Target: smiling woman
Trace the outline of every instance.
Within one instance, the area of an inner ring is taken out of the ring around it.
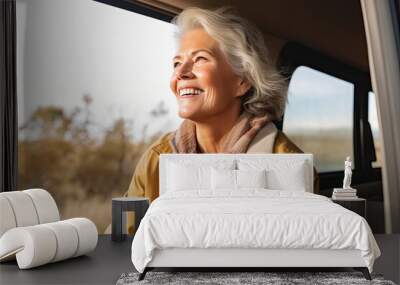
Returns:
[[[164,134],[146,150],[137,165],[126,196],[146,196],[152,201],[159,196],[159,154],[164,153],[296,153],[303,152],[281,132],[276,127],[272,121],[281,119],[287,98],[287,81],[268,60],[266,47],[261,32],[252,24],[226,6],[212,11],[198,8],[187,8],[171,21],[178,27],[177,39],[179,48],[173,59],[174,68],[170,82],[171,89],[176,98],[178,106],[178,115],[184,120],[176,131]],[[133,220],[128,217],[128,231],[133,232]],[[314,192],[318,192],[318,178],[315,174]]]

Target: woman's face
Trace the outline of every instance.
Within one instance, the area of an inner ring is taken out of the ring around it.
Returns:
[[[222,117],[235,108],[240,111],[240,96],[244,94],[250,87],[247,82],[243,82],[241,78],[234,73],[231,67],[228,63],[217,42],[208,34],[202,28],[198,28],[185,33],[180,42],[178,53],[173,59],[174,71],[171,78],[170,86],[177,99],[179,116],[183,118],[195,121],[203,121],[212,117]]]

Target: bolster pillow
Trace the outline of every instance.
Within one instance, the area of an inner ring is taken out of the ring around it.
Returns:
[[[7,231],[0,239],[0,261],[11,259],[16,256],[17,262],[20,269],[26,269],[61,260],[82,255],[91,251],[96,247],[98,239],[98,234],[97,229],[93,222],[85,218],[75,218],[67,220],[31,226],[13,228]]]

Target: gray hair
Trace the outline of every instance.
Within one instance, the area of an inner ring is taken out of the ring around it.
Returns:
[[[234,12],[232,7],[228,6],[210,10],[194,7],[186,8],[178,15],[172,19],[172,23],[176,25],[178,29],[175,35],[177,39],[181,39],[185,32],[198,28],[202,28],[212,37],[218,42],[221,49],[235,73],[240,76],[244,77],[250,82],[252,86],[248,92],[241,97],[242,106],[245,111],[256,116],[268,114],[271,120],[279,120],[283,114],[287,98],[287,85],[286,78],[282,76],[268,58],[268,53],[262,33],[257,27],[247,20],[241,17]]]

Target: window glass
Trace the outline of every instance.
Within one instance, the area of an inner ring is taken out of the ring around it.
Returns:
[[[319,172],[324,172],[335,171],[344,169],[344,161],[348,155],[353,161],[353,108],[354,88],[353,84],[305,66],[300,66],[295,71],[292,76],[289,86],[288,95],[288,103],[285,112],[283,130],[295,144],[301,148],[304,152],[314,154],[314,162],[316,167]]]
[[[374,142],[376,158],[376,161],[372,162],[372,167],[381,167],[382,160],[381,143],[380,130],[378,120],[377,108],[376,103],[376,98],[374,92],[369,92],[368,105],[368,120],[370,124]]]
[[[175,98],[169,88],[169,81],[172,71],[172,60],[176,47],[173,36],[174,28],[172,24],[91,0],[17,0],[17,55],[19,123],[19,189],[40,187],[49,191],[55,198],[63,219],[80,216],[94,220],[101,234],[111,221],[111,198],[120,196],[127,190],[137,162],[149,144],[162,133],[174,130],[180,124]]]

